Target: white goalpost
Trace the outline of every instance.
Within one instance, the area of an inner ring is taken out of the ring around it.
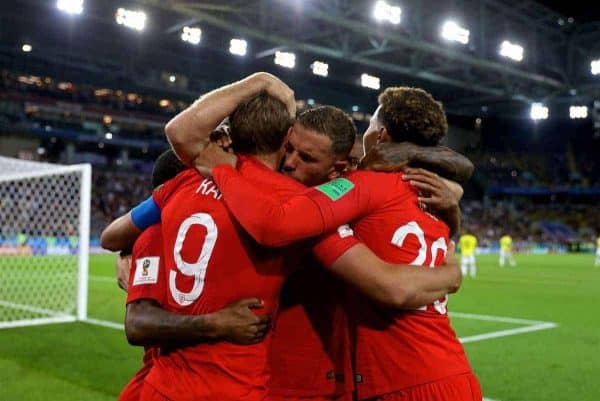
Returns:
[[[87,316],[88,269],[91,186],[91,166],[87,164],[67,166],[0,157],[0,328],[4,328],[85,320]]]

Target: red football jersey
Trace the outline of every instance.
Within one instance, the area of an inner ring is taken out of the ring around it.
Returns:
[[[165,301],[165,287],[164,268],[162,254],[162,237],[161,226],[157,224],[147,228],[140,235],[133,246],[127,298],[126,304],[142,299],[151,299],[164,306]],[[140,396],[143,382],[153,365],[153,357],[158,356],[159,347],[145,347],[142,368],[132,377],[119,396],[119,401],[138,401]]]
[[[153,198],[161,210],[167,289],[167,309],[182,314],[204,314],[214,312],[241,298],[256,297],[264,299],[264,308],[256,312],[263,315],[277,311],[279,292],[285,278],[283,251],[259,247],[243,230],[228,211],[214,182],[192,170],[186,170],[154,192]],[[163,349],[146,381],[158,391],[173,401],[232,400],[262,400],[265,396],[270,374],[268,355],[272,334],[268,334],[263,342],[255,345],[237,345],[223,341],[167,350]],[[270,170],[255,159],[242,157],[238,167],[241,175],[258,184],[265,182],[262,174]],[[298,188],[294,182],[283,175],[269,181],[269,189],[273,196],[288,196]]]
[[[350,300],[348,309],[352,311],[351,318],[356,338],[355,363],[358,399],[365,399],[472,371],[466,355],[451,326],[447,313],[447,297],[419,310],[399,312],[383,308],[357,293]],[[371,173],[354,173],[347,178],[365,190],[377,195],[377,188],[386,188],[388,193],[385,205],[357,221],[352,226],[355,236],[382,259],[391,263],[405,263],[433,267],[442,265],[447,250],[449,230],[446,224],[419,208],[416,196],[411,195],[409,199],[395,195],[410,192],[407,184],[397,174]],[[325,248],[320,248],[320,259],[327,263],[332,262],[344,248],[339,247],[332,257]],[[323,197],[319,201],[325,213],[335,213],[332,203]],[[348,248],[354,243],[345,238],[339,242],[349,242]],[[356,199],[355,208],[360,208],[360,200]],[[344,207],[352,207],[347,202]]]
[[[287,280],[282,289],[280,311],[274,325],[271,356],[272,368],[272,376],[269,393],[275,399],[282,399],[288,397],[332,397],[353,391],[353,377],[351,365],[349,330],[345,309],[343,303],[344,285],[323,269],[313,257],[307,255],[302,260],[301,269],[293,273]]]
[[[432,267],[442,264],[448,243],[448,227],[441,221],[419,209],[416,194],[399,174],[360,171],[309,190],[303,196],[296,196],[281,204],[259,192],[257,188],[230,169],[220,167],[215,177],[232,211],[244,227],[259,241],[271,244],[284,244],[329,230],[341,224],[360,218],[353,226],[358,238],[382,259],[394,263],[407,263]],[[380,308],[358,294],[350,308],[356,329],[356,353],[357,389],[360,400],[457,374],[471,371],[463,349],[450,325],[446,312],[446,298],[420,311],[397,312]],[[257,199],[259,204],[252,216],[239,206],[249,198]],[[322,260],[331,264],[344,250],[344,246],[332,247],[334,255],[323,255]]]

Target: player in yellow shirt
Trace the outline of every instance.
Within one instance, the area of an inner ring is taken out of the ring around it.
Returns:
[[[600,266],[600,235],[597,239],[597,247],[596,254],[595,265],[596,267]]]
[[[461,268],[463,276],[466,276],[469,272],[470,277],[474,278],[476,274],[475,252],[477,245],[477,239],[473,234],[464,233],[459,239],[459,244],[461,251]]]
[[[509,264],[514,267],[516,264],[512,254],[512,238],[507,234],[500,238],[499,243],[500,241],[500,256],[499,263],[500,267],[504,267],[506,258],[508,260]]]

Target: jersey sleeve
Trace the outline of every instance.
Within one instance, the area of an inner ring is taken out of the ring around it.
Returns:
[[[340,178],[317,187],[307,189],[303,192],[283,200],[277,198],[251,183],[236,170],[230,166],[219,166],[213,170],[213,177],[224,197],[225,202],[238,221],[259,244],[271,246],[282,246],[303,239],[323,234],[355,219],[383,204],[389,198],[390,194],[376,188],[357,173],[350,178]]]
[[[162,256],[162,239],[160,230],[160,226],[153,226],[143,232],[136,242],[132,253],[131,266],[126,304],[142,299],[151,299],[163,306],[166,302],[166,282],[164,264]]]
[[[313,254],[318,261],[325,267],[331,267],[338,258],[351,248],[360,243],[360,242],[354,235],[352,228],[348,225],[342,225],[334,232],[324,235],[312,249]]]

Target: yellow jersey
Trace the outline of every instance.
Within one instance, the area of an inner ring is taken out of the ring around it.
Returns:
[[[461,254],[465,256],[470,256],[474,255],[476,247],[477,247],[477,241],[476,237],[470,234],[464,234],[466,235],[462,235],[459,239],[459,245],[461,250]]]
[[[509,235],[505,235],[500,238],[500,246],[501,250],[506,251],[507,251],[511,250],[512,244],[512,239]]]

